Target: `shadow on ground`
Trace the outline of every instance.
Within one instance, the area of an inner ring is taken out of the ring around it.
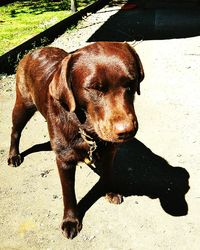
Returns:
[[[178,6],[174,6],[169,4],[164,7],[166,8],[161,8],[159,4],[156,7],[156,3],[152,8],[145,8],[139,4],[135,6],[130,0],[118,12],[110,17],[88,40],[88,42],[101,41],[123,41],[146,40],[161,39],[182,38],[196,36],[200,35],[200,14],[200,6],[185,6],[180,2]]]
[[[133,141],[123,144],[118,151],[114,164],[113,181],[116,188],[114,191],[119,193],[126,197],[129,196],[147,196],[152,199],[159,198],[161,206],[165,212],[173,216],[182,216],[188,214],[188,207],[185,196],[189,189],[189,173],[183,168],[170,166],[166,160],[155,154],[141,142],[135,138]],[[81,217],[83,218],[88,209],[101,197],[104,195],[100,182],[97,182],[78,204]],[[50,143],[46,141],[46,143],[35,145],[21,154],[23,158],[32,153],[43,151],[51,150]]]

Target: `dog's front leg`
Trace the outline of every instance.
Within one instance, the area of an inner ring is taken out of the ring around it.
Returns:
[[[82,224],[78,216],[77,206],[77,202],[76,200],[74,184],[75,180],[75,164],[69,163],[64,162],[57,157],[57,163],[61,182],[63,195],[64,209],[63,222],[62,220],[61,228],[65,237],[69,239],[73,239],[80,231],[82,227]]]
[[[113,162],[116,154],[117,148],[114,144],[108,144],[106,147],[104,152],[103,153],[101,164],[102,173],[101,176],[100,181],[106,194],[106,198],[110,203],[117,204],[121,204],[123,201],[123,197],[120,193],[119,195],[119,189],[113,179]]]

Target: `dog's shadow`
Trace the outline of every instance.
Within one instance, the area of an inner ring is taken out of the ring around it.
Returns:
[[[188,206],[185,199],[185,195],[189,189],[189,173],[183,168],[170,166],[166,160],[154,153],[142,143],[139,140],[135,139],[133,141],[123,144],[120,148],[116,156],[114,163],[114,169],[113,173],[114,185],[118,192],[124,196],[147,196],[153,199],[159,198],[161,206],[165,212],[173,216],[182,216],[188,214]],[[79,210],[83,219],[85,213],[103,194],[101,183],[99,180],[96,184],[79,203]]]
[[[158,198],[162,207],[165,212],[173,216],[182,216],[188,214],[188,206],[185,199],[185,195],[189,189],[189,173],[183,168],[170,166],[166,160],[155,154],[141,142],[135,138],[133,141],[123,144],[118,151],[114,163],[113,177],[114,185],[119,193],[126,197],[129,196],[147,196],[153,199]],[[82,219],[88,210],[100,197],[104,195],[100,181],[98,181],[82,199],[78,204],[79,212]],[[36,145],[25,151],[21,154],[23,158],[29,154],[40,151],[44,151],[51,150],[50,142]]]

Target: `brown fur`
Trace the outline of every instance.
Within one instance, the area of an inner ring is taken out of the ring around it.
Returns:
[[[74,238],[82,227],[82,223],[79,217],[74,189],[75,167],[78,161],[82,161],[87,156],[90,149],[89,143],[81,137],[79,130],[80,128],[96,141],[97,148],[93,154],[93,160],[95,160],[97,154],[100,159],[102,174],[101,179],[109,202],[122,203],[122,197],[118,194],[111,193],[111,168],[117,145],[125,141],[132,139],[137,131],[138,125],[136,116],[133,104],[135,92],[140,93],[139,86],[144,77],[142,65],[138,56],[135,51],[126,43],[119,43],[97,42],[89,45],[70,54],[58,48],[42,48],[29,53],[20,62],[17,70],[16,79],[16,102],[13,111],[13,125],[11,137],[11,143],[8,163],[14,166],[20,165],[22,161],[19,151],[19,142],[22,130],[30,118],[32,117],[36,110],[40,111],[47,121],[51,145],[55,153],[63,191],[64,211],[63,221],[61,227],[66,238]]]

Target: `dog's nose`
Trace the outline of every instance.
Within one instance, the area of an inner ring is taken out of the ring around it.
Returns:
[[[132,121],[134,122],[120,122],[115,124],[115,133],[118,137],[118,139],[123,140],[131,139],[131,138],[135,136],[136,133],[138,128],[138,124],[137,121]]]

